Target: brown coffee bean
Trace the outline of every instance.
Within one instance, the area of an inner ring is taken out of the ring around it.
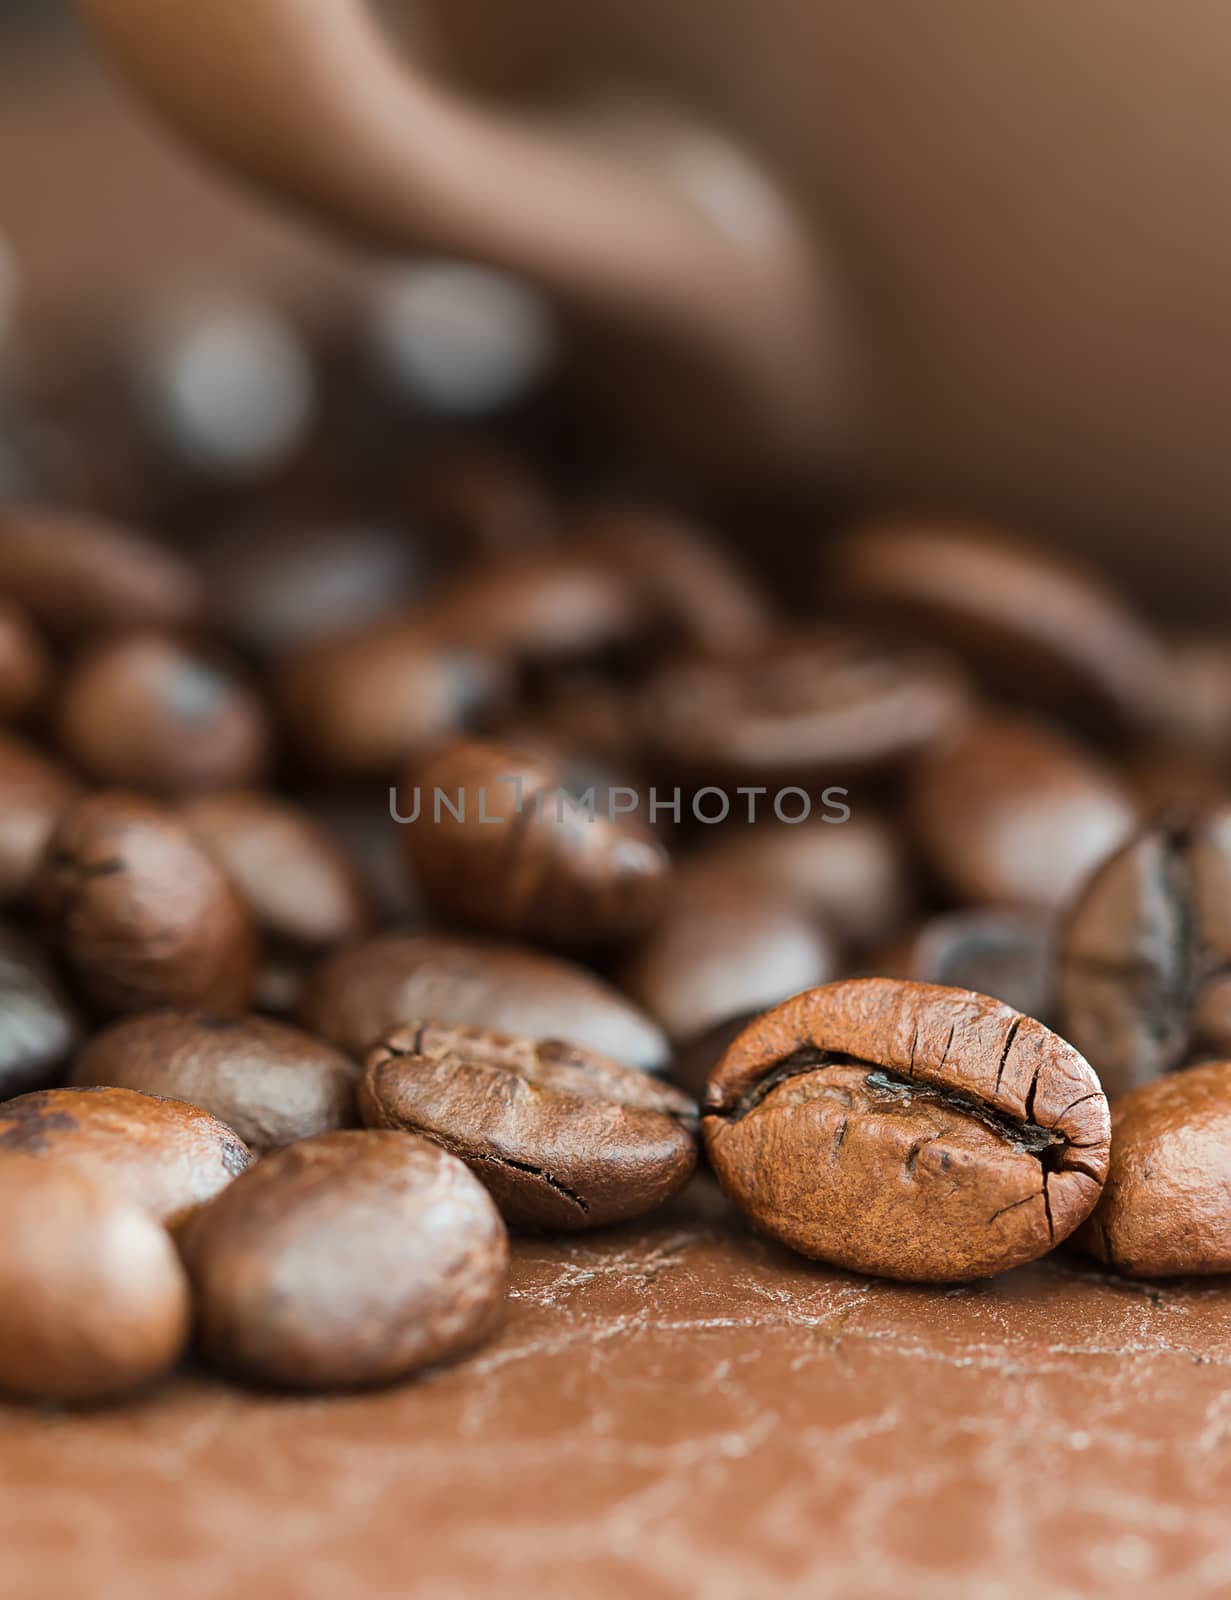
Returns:
[[[559,532],[560,514],[545,484],[522,459],[492,445],[461,440],[445,446],[436,445],[414,468],[408,491],[408,508],[413,516],[424,523],[449,553],[471,559],[499,559],[532,551],[555,542]]]
[[[911,866],[902,837],[890,821],[861,806],[842,823],[818,815],[798,824],[769,821],[753,826],[733,826],[705,850],[701,858],[754,875],[767,887],[792,896],[835,933],[841,942],[859,949],[888,937],[906,922],[916,901]]]
[[[21,605],[35,621],[59,637],[144,624],[176,626],[192,620],[201,608],[200,585],[189,567],[164,547],[128,530],[81,514],[12,508],[0,510],[0,593]]]
[[[27,718],[45,699],[52,680],[52,663],[43,641],[21,609],[6,601],[0,601],[0,720],[7,723]]]
[[[836,589],[880,617],[912,623],[924,637],[941,639],[963,657],[981,679],[1016,697],[1104,732],[1109,723],[1121,728],[1152,727],[1167,718],[1171,700],[1168,658],[1160,643],[1100,578],[1069,558],[987,528],[951,523],[884,523],[861,529],[837,547],[826,581],[826,593]]]
[[[60,1078],[81,1034],[76,1013],[38,948],[7,929],[0,929],[0,1102],[52,1085]]]
[[[701,861],[679,870],[670,906],[654,930],[637,947],[620,973],[621,986],[658,1022],[675,1045],[684,1045],[733,1017],[762,1011],[796,993],[831,981],[839,973],[839,956],[831,936],[797,901],[738,869]]]
[[[1097,1207],[1073,1241],[1116,1272],[1134,1278],[1231,1273],[1231,1063],[1221,1061],[1203,1064],[1141,1086],[1111,1103],[1112,1148],[1107,1183]]]
[[[1223,764],[1207,753],[1175,748],[1167,743],[1140,746],[1128,753],[1124,760],[1124,780],[1142,818],[1182,809],[1192,810],[1215,805],[1231,800],[1231,779]]]
[[[577,764],[553,760],[531,751],[488,741],[466,740],[450,745],[411,774],[401,815],[416,818],[401,828],[403,844],[419,884],[438,909],[452,919],[481,930],[521,936],[570,947],[627,940],[653,924],[669,889],[670,859],[641,816],[616,813],[614,790],[599,796]],[[593,815],[582,798],[588,790],[594,801]]]
[[[640,713],[663,769],[700,779],[784,783],[815,778],[843,786],[854,776],[891,769],[944,737],[964,720],[969,706],[963,681],[943,656],[843,631],[827,635],[783,638],[755,657],[731,662],[690,661],[665,667],[647,687]],[[788,814],[798,816],[797,801]]]
[[[1108,1107],[1093,1071],[1072,1047],[1038,1023],[987,997],[927,985],[869,979],[845,981],[795,998],[753,1022],[733,1043],[711,1076],[702,1125],[710,1161],[724,1189],[757,1227],[803,1254],[863,1272],[913,1281],[955,1281],[990,1275],[1034,1259],[1068,1236],[1094,1207],[1106,1175],[1109,1152]]]
[[[245,1010],[255,979],[258,947],[254,928],[239,896],[181,818],[152,801],[119,792],[102,792],[80,800],[65,813],[50,840],[35,895],[53,940],[93,1003],[106,1013],[132,1013],[167,1005],[205,1008],[227,1013]]]
[[[218,1019],[198,1014],[164,1011],[126,1019],[97,1034],[79,1055],[70,1078],[77,1087],[111,1086],[194,1105],[227,1125],[258,1155],[317,1134],[358,1125],[355,1096],[359,1073],[356,1063],[321,1040],[287,1024],[260,1017]]]
[[[571,551],[591,558],[628,578],[637,588],[656,630],[665,630],[673,643],[681,643],[701,654],[717,657],[742,657],[765,649],[770,644],[774,620],[768,604],[733,560],[720,549],[714,536],[678,517],[647,507],[614,504],[590,509],[575,526]]]
[[[260,791],[229,791],[187,799],[181,808],[195,834],[206,846],[243,897],[256,923],[285,954],[309,956],[362,936],[372,927],[370,899],[352,859],[336,838],[297,805]]]
[[[68,674],[61,689],[56,717],[57,740],[65,755],[97,783],[168,796],[258,782],[268,763],[270,738],[265,712],[258,698],[206,651],[161,633],[140,630],[109,640],[88,651]]]
[[[1174,688],[1169,718],[1158,736],[1172,747],[1173,755],[1206,756],[1209,760],[1224,762],[1231,753],[1231,642],[1223,636],[1182,636],[1170,642],[1170,677]]]
[[[0,1390],[25,1399],[81,1403],[111,1399],[160,1377],[174,1365],[188,1341],[191,1309],[188,1282],[166,1229],[122,1195],[64,1164],[0,1160]]]
[[[621,1222],[654,1210],[685,1185],[696,1166],[695,1103],[645,1073],[560,1041],[536,1041],[485,1030],[424,1022],[398,1029],[369,1055],[360,1095],[361,1114],[367,1126],[402,1130],[431,1138],[467,1163],[490,1192],[510,1225],[575,1230]]]
[[[1065,905],[1094,868],[1125,841],[1137,821],[1131,801],[1111,770],[1091,753],[1045,723],[989,713],[972,721],[959,735],[920,760],[912,772],[907,801],[908,816],[929,864],[941,881],[962,903],[1053,911]]]
[[[0,1168],[12,1157],[44,1159],[73,1168],[114,1193],[121,1194],[170,1228],[179,1228],[195,1210],[227,1186],[249,1164],[250,1152],[230,1127],[192,1105],[116,1087],[52,1089],[24,1095],[0,1105]]]
[[[281,662],[274,680],[275,698],[303,761],[314,769],[345,778],[382,778],[394,774],[405,760],[470,727],[507,694],[507,672],[480,639],[475,647],[446,646],[434,640],[417,621],[399,618],[292,652]]]
[[[508,1260],[507,1233],[492,1200],[462,1162],[430,1142],[396,1132],[336,1132],[299,1143],[266,1158],[195,1219],[183,1242],[184,1257],[196,1292],[201,1344],[212,1361],[250,1378],[306,1390],[386,1383],[468,1351],[492,1333],[503,1312]]]
[[[444,1023],[471,1025],[534,1038],[562,1038],[631,1066],[652,1069],[665,1065],[669,1049],[659,1029],[630,1002],[588,971],[559,959],[512,944],[456,936],[425,934],[386,934],[326,960],[310,982],[300,1010],[301,1024],[359,1060],[397,1027],[426,1015]]]
[[[0,905],[9,905],[26,897],[41,863],[48,840],[65,811],[79,794],[79,785],[67,769],[15,734],[0,730]]]
[[[1118,1096],[1188,1061],[1231,1052],[1231,805],[1200,812],[1175,814],[1152,823],[1094,874],[1069,915],[1061,937],[1058,980],[1061,1024],[1067,1037],[1089,1054],[1108,1092]]]
[[[1055,942],[1051,920],[1037,913],[998,909],[974,909],[936,916],[920,923],[868,960],[869,970],[881,976],[970,990],[993,997],[1037,1020],[1049,1021],[1053,1005]]]

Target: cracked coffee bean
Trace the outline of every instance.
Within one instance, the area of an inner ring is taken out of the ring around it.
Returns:
[[[195,1106],[122,1088],[58,1088],[28,1094],[0,1105],[0,1168],[11,1157],[35,1157],[74,1168],[113,1193],[121,1194],[170,1228],[178,1228],[201,1206],[224,1188],[249,1165],[250,1153],[231,1128]]]
[[[1052,727],[1024,718],[989,713],[974,720],[954,738],[923,757],[911,772],[906,811],[930,868],[959,901],[969,904],[1053,911],[1067,904],[1089,873],[1126,840],[1137,822],[1134,805],[1112,771],[1091,752]]]
[[[0,722],[6,723],[25,719],[40,706],[50,687],[53,671],[51,659],[42,640],[22,610],[8,602],[0,601]]]
[[[1058,983],[1062,1026],[1066,1036],[1090,1055],[1108,1092],[1117,1096],[1189,1061],[1231,1054],[1231,806],[1172,815],[1149,826],[1095,872],[1072,911],[1062,934]]]
[[[51,838],[36,888],[36,899],[52,937],[88,998],[104,1013],[132,1013],[168,1005],[232,1013],[246,1009],[257,971],[257,940],[250,917],[233,887],[180,817],[156,803],[125,793],[108,792],[91,795],[69,808]]]
[[[58,745],[67,758],[99,784],[168,796],[259,782],[269,762],[270,733],[265,709],[258,697],[215,660],[212,653],[158,632],[131,632],[93,648],[76,663],[61,688],[55,721]]]
[[[869,979],[847,981],[797,997],[753,1022],[732,1044],[710,1077],[702,1128],[710,1161],[723,1188],[759,1229],[801,1253],[841,1267],[902,1280],[946,1282],[985,1277],[1038,1258],[1070,1234],[1095,1207],[1110,1157],[1108,1106],[1092,1068],[1071,1046],[1037,1022],[988,997],[929,985]]]
[[[491,1197],[463,1163],[435,1144],[403,1133],[357,1131],[326,1134],[267,1156],[193,1221],[181,1244],[197,1298],[200,1340],[205,1354],[219,1366],[250,1378],[303,1390],[387,1383],[468,1351],[493,1332],[503,1313],[508,1263],[508,1235]]]
[[[78,1087],[111,1086],[188,1103],[227,1124],[253,1152],[260,1154],[321,1133],[357,1126],[356,1089],[360,1074],[357,1064],[323,1041],[286,1024],[263,1017],[223,1018],[166,1011],[126,1019],[95,1035],[76,1060],[70,1080]]]
[[[880,620],[912,624],[923,636],[943,639],[982,680],[1008,695],[1081,723],[1092,731],[1150,729],[1167,721],[1174,700],[1169,660],[1163,645],[1101,578],[1067,557],[986,528],[952,523],[879,523],[859,530],[838,546],[825,581]]]
[[[668,892],[671,867],[667,852],[640,815],[611,813],[608,790],[600,794],[581,764],[502,744],[469,740],[447,747],[412,776],[419,816],[400,831],[416,880],[440,912],[470,927],[566,946],[623,942],[647,929],[658,916]],[[587,791],[596,795],[593,818],[579,803]],[[447,796],[448,804],[436,809],[436,794]]]
[[[0,1102],[56,1084],[80,1038],[81,1027],[74,1009],[38,947],[6,929],[0,929]]]
[[[628,1000],[585,969],[517,945],[449,934],[386,934],[329,958],[310,981],[299,1012],[301,1024],[359,1061],[395,1028],[427,1015],[439,1022],[484,1027],[533,1038],[562,1038],[628,1065],[650,1070],[665,1066],[669,1048],[660,1030]]]
[[[1116,1272],[1133,1279],[1231,1273],[1231,1062],[1217,1061],[1196,1066],[1144,1085],[1113,1101],[1111,1108],[1111,1161],[1106,1186],[1095,1210],[1073,1241]]]
[[[0,510],[0,594],[21,605],[36,622],[58,638],[75,638],[85,634],[142,625],[175,627],[193,621],[202,607],[201,585],[192,569],[168,549],[131,531],[85,515],[19,508]]]
[[[968,697],[963,678],[942,654],[843,631],[781,639],[759,654],[734,661],[691,661],[665,666],[647,687],[640,711],[662,769],[708,782],[792,783],[807,779],[844,784],[853,776],[893,769],[952,732],[968,714]]]
[[[61,817],[80,792],[79,784],[67,768],[33,745],[7,731],[0,731],[0,905],[9,905],[26,897],[40,866],[46,845]]]
[[[190,1330],[191,1306],[187,1279],[169,1235],[155,1219],[115,1190],[64,1164],[0,1161],[0,1391],[26,1399],[78,1403],[105,1401],[140,1387],[169,1371],[183,1352]]]
[[[1054,936],[1051,920],[1037,914],[1011,910],[977,909],[936,916],[914,928],[868,961],[869,969],[880,976],[970,990],[993,997],[1038,1020],[1048,1021],[1053,1002]]]
[[[696,1167],[696,1105],[669,1085],[572,1044],[515,1037],[480,1028],[452,1027],[426,1022],[398,1029],[369,1056],[360,1094],[362,1118],[369,1127],[398,1129],[430,1138],[464,1160],[488,1189],[509,1225],[576,1230],[622,1222],[656,1209],[684,1186]]]

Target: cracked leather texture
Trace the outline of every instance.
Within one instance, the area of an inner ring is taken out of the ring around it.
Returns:
[[[83,1414],[0,1408],[0,1592],[26,1600],[166,1600],[341,1600],[454,1600],[457,1595],[722,1600],[768,1595],[974,1599],[1003,1596],[1224,1596],[1231,1587],[1231,1389],[1231,1296],[1215,1281],[1148,1286],[1114,1280],[1067,1253],[985,1283],[949,1289],[889,1284],[815,1266],[747,1233],[704,1177],[658,1218],[591,1235],[517,1241],[507,1324],[488,1346],[455,1366],[393,1390],[312,1400],[243,1391],[199,1373],[177,1379],[135,1404]]]

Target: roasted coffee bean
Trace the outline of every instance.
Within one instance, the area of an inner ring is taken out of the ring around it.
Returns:
[[[561,1041],[538,1041],[472,1028],[421,1022],[395,1031],[369,1055],[359,1100],[367,1126],[425,1135],[464,1160],[482,1181],[510,1225],[577,1230],[625,1221],[655,1209],[686,1184],[696,1165],[696,1103],[643,1072]]]
[[[262,523],[258,525],[239,525],[212,536],[204,549],[203,566],[212,612],[227,637],[255,656],[266,659],[335,635],[356,632],[408,606],[422,582],[424,563],[417,542],[395,528],[337,522],[312,525]]]
[[[118,1087],[52,1089],[24,1095],[0,1105],[0,1169],[12,1157],[43,1159],[78,1170],[112,1192],[121,1194],[171,1228],[179,1228],[195,1210],[222,1190],[250,1163],[249,1151],[231,1128],[195,1106]]]
[[[491,741],[468,740],[451,744],[411,774],[412,803],[402,815],[416,817],[400,831],[417,880],[439,911],[470,927],[572,947],[627,940],[652,925],[664,904],[669,885],[670,859],[641,816],[616,813],[614,790],[600,797],[571,764]],[[582,797],[588,792],[595,802],[592,814]]]
[[[425,1015],[440,1022],[479,1026],[533,1038],[563,1038],[626,1064],[647,1069],[661,1068],[669,1056],[666,1041],[656,1026],[622,996],[585,969],[517,945],[466,937],[428,934],[387,934],[335,955],[323,964],[309,985],[299,1014],[303,1025],[359,1060],[395,1028]]]
[[[260,780],[268,762],[270,738],[266,714],[259,699],[207,651],[158,632],[138,631],[110,640],[87,652],[69,673],[61,689],[56,716],[57,740],[64,754],[97,783],[168,796],[242,785]]]
[[[48,840],[65,811],[78,796],[80,786],[67,769],[15,734],[0,730],[0,905],[9,905],[26,897],[41,863]]]
[[[70,1081],[77,1087],[111,1086],[167,1098],[197,1107],[229,1126],[253,1152],[260,1154],[318,1134],[357,1125],[356,1092],[358,1065],[325,1042],[287,1024],[261,1017],[219,1019],[199,1014],[163,1011],[126,1019],[97,1034],[82,1051],[73,1068]]]
[[[705,849],[700,858],[754,874],[765,886],[790,895],[830,928],[844,944],[860,949],[888,937],[906,923],[916,902],[911,867],[903,839],[889,820],[861,806],[840,823],[819,815],[797,825],[769,819],[754,826],[735,825]]]
[[[407,758],[420,754],[443,740],[472,726],[490,707],[503,701],[509,684],[505,669],[479,638],[474,648],[440,644],[419,622],[399,617],[382,624],[305,647],[288,655],[279,666],[274,685],[276,699],[303,761],[316,770],[343,778],[376,779],[393,775]]]
[[[660,1024],[674,1044],[682,1045],[735,1016],[759,1012],[799,992],[831,981],[839,972],[839,956],[831,936],[796,900],[739,869],[700,862],[679,870],[671,905],[653,931],[639,944],[620,973],[621,986]]]
[[[1021,718],[989,714],[972,721],[957,737],[922,758],[912,772],[907,804],[908,815],[931,869],[958,900],[970,904],[1054,911],[1067,903],[1092,870],[1127,839],[1136,821],[1132,802],[1110,769],[1090,753],[1050,726]]]
[[[606,564],[581,554],[556,553],[519,555],[474,566],[444,585],[424,607],[434,634],[451,647],[481,647],[522,666],[580,662],[632,643],[643,633],[649,620],[635,583]]]
[[[1191,1060],[1231,1054],[1231,805],[1201,812],[1177,814],[1152,823],[1094,874],[1073,908],[1062,933],[1058,981],[1061,1025],[1067,1037],[1090,1055],[1108,1092],[1117,1096]]]
[[[153,1217],[114,1190],[63,1164],[0,1161],[0,1391],[26,1399],[80,1403],[111,1399],[158,1378],[175,1364],[188,1341],[191,1309],[188,1282],[169,1234]]]
[[[787,638],[751,658],[728,662],[692,661],[664,667],[647,688],[640,712],[663,770],[699,779],[786,783],[817,779],[843,786],[851,777],[893,768],[952,732],[965,718],[969,706],[963,680],[942,655],[837,630],[833,634]],[[793,821],[800,815],[798,799],[787,810]]]
[[[770,643],[773,625],[771,610],[751,581],[718,546],[714,537],[681,519],[648,507],[613,505],[588,510],[573,531],[572,550],[592,558],[628,578],[640,591],[643,603],[656,628],[699,653],[716,657],[742,657],[765,649]]]
[[[105,1013],[132,1013],[167,1005],[205,1008],[227,1013],[245,1010],[255,980],[258,948],[253,924],[238,894],[181,818],[154,802],[119,792],[103,792],[81,799],[66,812],[52,835],[34,893],[52,938],[90,1000]]]
[[[432,1143],[401,1133],[355,1131],[323,1135],[269,1155],[194,1220],[183,1241],[184,1257],[196,1291],[201,1345],[211,1361],[251,1378],[304,1390],[386,1383],[470,1350],[492,1332],[502,1316],[508,1261],[507,1233],[491,1198],[462,1162]]]
[[[524,554],[554,543],[559,533],[560,514],[545,483],[518,457],[491,445],[468,441],[435,447],[413,469],[407,493],[410,513],[430,530],[449,553],[471,559],[500,559]]]
[[[1116,1272],[1134,1278],[1231,1273],[1231,1063],[1221,1061],[1202,1064],[1141,1086],[1111,1103],[1112,1144],[1110,1170],[1098,1205],[1073,1241]]]
[[[52,678],[52,664],[44,643],[22,610],[11,603],[0,601],[0,720],[7,723],[27,718],[46,697]]]
[[[1103,581],[1070,559],[985,528],[952,523],[902,523],[867,526],[838,546],[826,579],[826,593],[836,590],[882,617],[912,622],[924,636],[941,638],[967,661],[981,679],[1019,699],[1082,722],[1094,729],[1154,727],[1168,718],[1172,701],[1169,659],[1161,644]]]
[[[258,926],[284,954],[311,956],[362,936],[371,928],[372,912],[368,894],[349,855],[333,835],[295,804],[258,791],[230,791],[192,798],[182,804],[183,815],[241,894]]]
[[[191,621],[202,606],[200,584],[190,568],[167,549],[128,530],[82,515],[16,508],[0,509],[0,593],[21,605],[35,621],[59,637],[143,624],[175,626]]]
[[[80,1035],[80,1026],[74,1009],[38,948],[24,938],[0,928],[0,1102],[55,1084],[60,1079]]]
[[[917,925],[868,960],[868,969],[880,976],[966,989],[994,997],[1037,1020],[1049,1021],[1053,1005],[1055,938],[1051,920],[1037,913],[989,908],[960,911],[933,917]]]
[[[702,1126],[711,1163],[724,1189],[757,1227],[805,1255],[868,1273],[913,1281],[955,1281],[987,1276],[1034,1259],[1068,1236],[1094,1207],[1106,1175],[1109,1152],[1108,1106],[1092,1068],[1073,1048],[1040,1024],[987,997],[928,985],[869,979],[842,982],[795,998],[753,1022],[733,1043],[711,1076]]]

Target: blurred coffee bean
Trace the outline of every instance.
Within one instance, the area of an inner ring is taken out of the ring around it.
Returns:
[[[940,639],[967,661],[980,678],[1010,695],[1079,722],[1095,731],[1152,728],[1165,719],[1172,701],[1168,658],[1159,641],[1101,578],[1068,557],[1003,535],[996,530],[963,524],[900,521],[861,528],[835,550],[825,586],[880,617],[914,624],[922,637]]]
[[[1061,1026],[1077,1047],[1087,1053],[1109,1093],[1117,1096],[1193,1059],[1231,1055],[1231,805],[1156,819],[1093,874],[1073,908],[1062,933],[1058,978]]]
[[[265,659],[331,636],[353,632],[404,608],[420,587],[425,562],[419,544],[410,534],[390,527],[338,521],[318,524],[261,521],[231,526],[207,539],[201,554],[212,615],[231,640],[254,656]]]
[[[97,783],[168,796],[258,782],[269,761],[270,734],[265,710],[259,698],[205,648],[159,632],[141,630],[104,641],[86,652],[68,673],[59,694],[55,720],[57,741],[63,753]]]
[[[258,1155],[314,1135],[356,1125],[357,1064],[323,1041],[283,1023],[260,1017],[220,1019],[200,1014],[165,1011],[140,1015],[120,1022],[95,1035],[76,1060],[71,1081],[76,1087],[116,1087],[188,1103],[225,1123]]]
[[[597,793],[586,772],[527,750],[486,741],[468,740],[451,744],[413,772],[403,789],[402,816],[416,818],[402,826],[402,837],[417,880],[439,911],[468,926],[568,946],[625,941],[649,927],[662,909],[669,887],[670,857],[641,816],[633,814],[639,799],[632,788]]]
[[[37,945],[7,929],[0,928],[0,1102],[58,1083],[80,1038],[81,1030],[75,1010]]]
[[[78,1403],[112,1399],[163,1376],[183,1353],[190,1332],[191,1306],[187,1279],[168,1233],[153,1217],[118,1193],[65,1165],[0,1162],[0,1391],[30,1400]]]
[[[52,664],[45,645],[21,608],[0,600],[0,721],[7,723],[27,718],[45,699],[52,680]]]
[[[79,785],[67,769],[15,734],[0,731],[0,905],[9,905],[26,897],[39,866],[48,840],[64,811],[78,797]]]
[[[316,383],[310,355],[299,329],[273,306],[231,294],[200,293],[158,307],[129,332],[131,375],[141,415],[164,456],[194,473],[210,478],[243,480],[266,473],[284,461],[305,436],[317,408]]]
[[[411,469],[407,497],[409,513],[428,530],[446,554],[457,560],[499,560],[533,551],[557,541],[561,515],[544,480],[521,458],[486,442],[457,441],[433,446]]]
[[[510,742],[539,741],[606,765],[614,772],[639,775],[646,759],[649,740],[641,720],[642,702],[634,685],[602,676],[598,671],[581,669],[554,672],[535,685],[532,704],[514,704],[505,717],[497,718],[495,732]]]
[[[965,682],[942,655],[837,630],[829,635],[787,637],[752,658],[729,662],[690,661],[665,668],[649,685],[641,713],[664,769],[703,780],[744,780],[769,784],[816,780],[840,787],[859,775],[892,769],[949,734],[969,714]],[[788,815],[798,815],[796,800]]]
[[[683,1095],[645,1073],[569,1044],[521,1038],[487,1030],[422,1022],[394,1031],[369,1056],[359,1098],[366,1125],[423,1135],[461,1157],[486,1187],[509,1225],[577,1230],[622,1222],[654,1210],[681,1189],[695,1170],[697,1107]]]
[[[56,1088],[25,1095],[0,1105],[0,1169],[17,1158],[33,1158],[78,1171],[114,1194],[123,1196],[170,1228],[179,1228],[195,1210],[226,1187],[249,1163],[250,1153],[231,1128],[193,1105],[118,1088]]]
[[[842,943],[858,950],[887,937],[905,924],[916,902],[910,861],[898,829],[885,817],[859,806],[844,822],[830,822],[822,815],[796,825],[770,820],[753,827],[735,823],[704,850],[700,859],[745,871],[784,896],[791,895],[834,932]]]
[[[369,899],[353,861],[336,838],[297,805],[260,791],[227,791],[186,800],[181,808],[195,834],[203,841],[242,896],[258,926],[276,946],[307,958],[370,932],[372,917]]]
[[[830,934],[797,901],[740,870],[701,862],[677,870],[670,907],[653,931],[637,947],[620,973],[621,986],[660,1024],[674,1044],[685,1045],[734,1017],[759,1012],[801,991],[830,982],[839,975],[839,957]]]
[[[907,812],[929,866],[960,903],[1053,911],[1067,903],[1092,870],[1125,841],[1137,821],[1133,802],[1108,765],[1054,728],[1025,718],[986,713],[953,737],[919,760],[910,775]]]
[[[1231,642],[1223,638],[1194,636],[1172,640],[1169,650],[1173,696],[1170,717],[1159,738],[1179,753],[1203,754],[1212,760],[1225,760],[1231,753]]]
[[[732,1042],[754,1019],[758,1012],[754,1010],[736,1015],[706,1030],[691,1040],[676,1047],[668,1072],[669,1078],[693,1100],[699,1102],[703,1100],[710,1076]]]
[[[868,970],[875,975],[969,990],[1001,1000],[1026,1015],[1049,1024],[1053,1005],[1055,950],[1054,932],[1050,919],[1036,913],[988,908],[948,913],[924,921],[868,959]]]
[[[238,1013],[246,1008],[256,975],[258,944],[253,923],[239,895],[182,818],[150,800],[119,792],[101,792],[79,800],[66,811],[51,837],[34,892],[51,939],[92,1004],[108,1014],[133,1013],[168,1005]]]
[[[300,1014],[302,1024],[358,1060],[397,1027],[425,1016],[440,1022],[477,1026],[536,1039],[563,1039],[632,1066],[655,1070],[665,1064],[669,1051],[661,1031],[626,998],[582,967],[514,944],[443,934],[387,934],[333,956],[318,970],[305,995]]]
[[[549,303],[532,286],[496,269],[442,259],[386,269],[367,288],[357,335],[366,366],[384,392],[440,417],[480,418],[505,409],[524,398],[546,374],[556,355],[555,327]]]
[[[196,1295],[199,1337],[205,1356],[223,1368],[258,1380],[301,1389],[326,1389],[388,1382],[465,1352],[488,1336],[502,1318],[508,1266],[508,1236],[489,1194],[460,1160],[428,1141],[398,1133],[352,1131],[322,1135],[269,1155],[194,1220],[181,1246]]]
[[[409,925],[423,921],[426,911],[401,847],[400,828],[393,820],[388,796],[383,794],[373,802],[360,794],[313,796],[313,816],[331,839],[335,838],[358,872],[365,901],[375,909],[377,923]]]
[[[1124,757],[1124,778],[1141,814],[1145,817],[1166,811],[1216,805],[1231,798],[1231,773],[1209,753],[1192,748],[1177,748],[1167,743],[1155,743],[1134,748]]]
[[[611,505],[588,510],[573,530],[572,552],[592,557],[626,577],[640,590],[647,611],[667,637],[701,654],[716,657],[745,657],[764,650],[770,643],[774,620],[768,603],[750,579],[719,546],[714,536],[681,519],[649,507]]]
[[[171,551],[127,529],[81,514],[0,506],[0,593],[21,606],[36,622],[60,638],[130,626],[175,626],[192,621],[202,607],[201,583],[190,567]]]
[[[278,666],[274,684],[275,700],[305,765],[338,778],[378,779],[395,775],[403,761],[468,728],[506,697],[509,685],[506,668],[478,636],[472,646],[445,644],[414,618],[399,618],[292,652]]]

